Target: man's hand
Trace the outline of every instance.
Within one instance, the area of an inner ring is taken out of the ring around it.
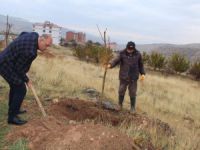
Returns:
[[[111,64],[109,64],[106,66],[108,70],[109,69],[111,68]]]
[[[142,82],[145,78],[145,75],[143,75],[145,74],[141,75],[140,79]]]
[[[111,68],[111,64],[105,64],[103,67],[106,69],[110,69]]]

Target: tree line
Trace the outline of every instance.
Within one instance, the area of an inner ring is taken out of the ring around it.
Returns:
[[[93,42],[89,40],[85,45],[77,45],[74,47],[73,48],[73,54],[81,60],[85,60],[85,61],[94,63],[99,64],[105,65],[108,61],[109,60],[113,58],[113,51],[108,47],[103,46],[99,43],[98,42],[94,43]]]
[[[158,52],[152,52],[149,54],[148,54],[145,52],[142,53],[144,64],[154,69],[155,70],[163,71],[167,73],[171,73],[178,74],[184,73],[189,74],[195,77],[195,79],[199,80],[200,78],[200,59],[197,60],[193,62],[189,61],[185,56],[180,53],[175,53],[170,56],[171,57],[166,57],[162,54]]]
[[[158,52],[154,52],[148,53],[144,52],[142,53],[143,59],[143,61],[145,65],[146,66],[153,69],[154,70],[160,71],[171,74],[178,74],[185,73],[189,75],[192,75],[195,79],[199,80],[200,78],[200,59],[196,60],[195,62],[191,62],[183,55],[179,53],[175,53],[170,56],[171,57],[166,57],[162,54]],[[106,48],[99,43],[93,43],[92,41],[88,41],[85,45],[75,45],[73,48],[74,55],[80,59],[81,60],[98,64],[102,64],[105,65],[107,61],[113,59],[113,52],[110,48]]]

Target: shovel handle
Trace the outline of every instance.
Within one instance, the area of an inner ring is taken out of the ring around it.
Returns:
[[[30,88],[33,93],[33,94],[38,105],[42,113],[43,117],[46,117],[47,115],[41,102],[37,95],[34,87],[32,86],[34,85],[30,85]]]

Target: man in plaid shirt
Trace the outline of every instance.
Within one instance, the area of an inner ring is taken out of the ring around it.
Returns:
[[[10,87],[9,97],[8,124],[22,125],[26,123],[28,121],[22,120],[16,115],[26,112],[24,111],[20,111],[20,108],[24,98],[26,94],[26,84],[29,88],[31,86],[31,82],[26,74],[28,72],[33,60],[37,57],[37,50],[43,51],[47,49],[46,48],[52,44],[52,38],[48,35],[44,35],[39,37],[38,33],[34,32],[22,32],[19,36],[4,49],[0,54],[0,75],[6,80]]]

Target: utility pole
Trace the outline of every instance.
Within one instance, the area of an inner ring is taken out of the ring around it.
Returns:
[[[9,40],[8,42],[8,40],[10,32],[12,26],[13,25],[9,24],[8,15],[7,16],[6,26],[5,37],[5,47],[9,46],[8,45]]]

